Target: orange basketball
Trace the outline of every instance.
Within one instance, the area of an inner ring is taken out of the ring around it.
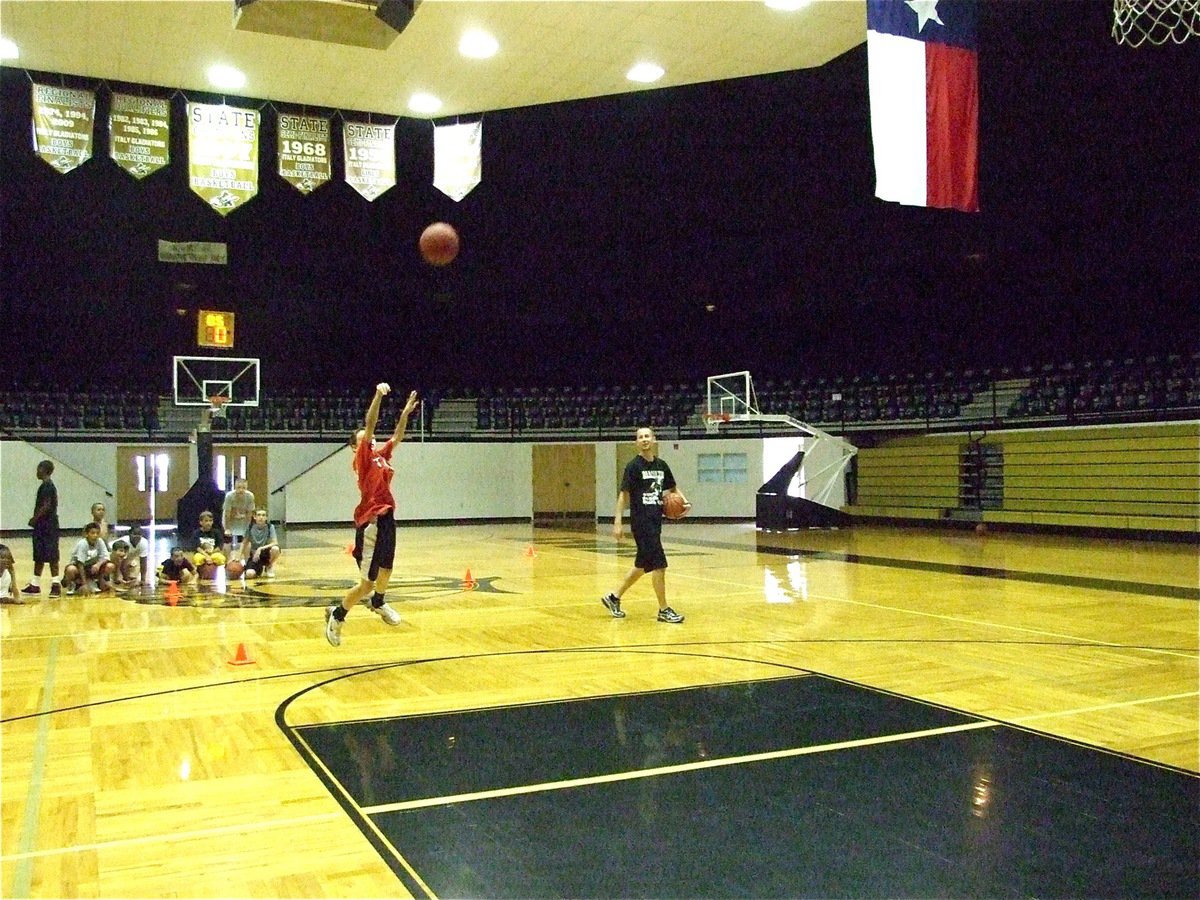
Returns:
[[[426,227],[420,237],[419,244],[420,251],[425,261],[434,266],[442,266],[447,265],[455,259],[459,251],[460,245],[459,237],[455,229],[450,225],[444,222],[435,222]]]
[[[687,512],[683,497],[678,493],[673,491],[663,495],[663,512],[666,517],[673,520],[681,519]]]
[[[227,565],[227,573],[229,577],[236,578],[240,577],[244,571],[244,564],[239,560],[231,560]]]

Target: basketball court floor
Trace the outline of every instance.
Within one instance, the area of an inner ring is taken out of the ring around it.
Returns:
[[[631,564],[632,544],[615,545],[604,526],[579,531],[506,524],[402,528],[390,600],[404,618],[394,629],[360,608],[350,614],[339,649],[324,642],[322,609],[354,581],[348,529],[290,530],[276,579],[51,600],[2,607],[2,894],[11,897],[372,897],[1195,896],[1200,894],[1200,732],[1198,728],[1198,554],[1196,544],[874,527],[767,534],[748,525],[686,522],[666,526],[669,601],[687,617],[681,625],[658,623],[648,578],[625,596],[626,619],[613,619],[599,602]],[[12,540],[22,585],[29,574],[27,540]]]

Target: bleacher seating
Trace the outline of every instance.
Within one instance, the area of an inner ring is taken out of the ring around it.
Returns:
[[[1172,355],[994,370],[934,371],[844,376],[772,374],[755,383],[760,411],[786,415],[838,432],[868,429],[933,430],[976,425],[990,427],[1142,421],[1200,416],[1200,352],[1187,357]],[[544,434],[608,438],[647,421],[659,428],[702,434],[703,379],[647,385],[627,384],[436,387],[424,390],[420,418],[409,426],[432,434],[501,439]],[[166,392],[81,391],[12,385],[0,397],[0,429],[13,434],[85,436],[137,434],[151,438],[193,428],[195,420],[175,415]],[[265,389],[259,407],[230,407],[224,417],[213,419],[214,432],[231,436],[260,435],[284,439],[342,439],[360,423],[369,398],[361,388]]]

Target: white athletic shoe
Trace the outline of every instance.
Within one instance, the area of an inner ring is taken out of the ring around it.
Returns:
[[[325,612],[325,635],[328,641],[332,646],[336,647],[340,646],[343,622],[338,620],[333,614],[337,604],[329,606]]]
[[[372,606],[368,600],[367,605],[370,610],[380,616],[385,623],[391,626],[398,626],[401,622],[401,615],[385,602],[381,606],[377,607]]]

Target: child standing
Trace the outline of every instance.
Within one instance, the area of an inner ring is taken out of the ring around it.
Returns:
[[[30,582],[21,592],[26,595],[37,595],[41,593],[40,581],[44,566],[49,563],[51,578],[50,597],[60,597],[62,592],[59,568],[60,553],[59,549],[60,533],[57,490],[52,480],[54,465],[51,460],[43,460],[37,464],[36,474],[40,482],[35,501],[35,510],[28,524],[33,530],[32,536],[34,569]]]

